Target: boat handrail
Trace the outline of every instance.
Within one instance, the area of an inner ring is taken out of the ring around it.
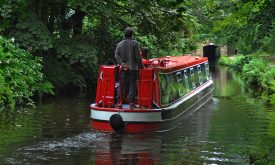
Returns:
[[[169,64],[170,60],[171,62],[177,62],[173,60],[173,61],[169,59],[171,58],[164,57],[166,58],[156,58],[152,59],[150,64],[155,67],[165,67]],[[157,64],[154,64],[155,61],[157,61]]]
[[[120,64],[119,69],[119,85],[120,83],[119,88],[120,96],[119,97],[120,101],[119,99],[119,108],[121,109],[122,108],[123,100],[122,85],[122,77],[121,79],[122,75],[122,67]]]

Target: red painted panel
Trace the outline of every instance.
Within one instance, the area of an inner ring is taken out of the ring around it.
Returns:
[[[110,107],[114,105],[115,95],[115,66],[100,66],[100,70],[99,70],[97,87],[96,102],[98,106],[101,101],[102,106],[105,107]]]
[[[158,165],[159,163],[159,153],[145,152],[147,151],[142,152],[132,153],[123,153],[119,150],[114,150],[116,151],[102,152],[97,152],[96,155],[96,159],[95,164],[98,165],[103,165],[124,164],[145,165]]]
[[[90,122],[91,128],[92,128],[96,130],[111,132],[113,131],[113,130],[110,125],[109,122],[100,121],[94,120],[90,120]]]
[[[100,103],[99,102],[101,97],[100,98],[101,84],[100,73],[102,72],[103,66],[100,66],[98,74],[97,85],[96,100],[96,104]]]
[[[154,70],[151,68],[145,68],[141,70],[140,69],[138,84],[138,101],[139,107],[145,107],[150,109],[152,106],[153,86],[153,76]]]
[[[160,123],[156,122],[157,123],[127,123],[123,132],[126,133],[134,133],[147,132],[151,132],[160,130]],[[95,129],[96,130],[109,132],[113,132],[113,131],[108,121],[104,121],[92,120],[90,122],[91,128]]]
[[[132,133],[147,132],[151,132],[160,130],[160,123],[128,123],[125,129],[125,132],[128,133]]]

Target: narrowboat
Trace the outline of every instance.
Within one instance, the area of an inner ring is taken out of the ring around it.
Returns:
[[[95,130],[110,132],[135,133],[146,132],[157,132],[169,130],[176,127],[189,112],[197,110],[212,99],[214,87],[210,74],[208,60],[206,57],[201,57],[186,55],[182,55],[180,56],[166,57],[143,60],[144,68],[139,71],[139,76],[137,84],[137,90],[136,107],[133,109],[129,107],[129,104],[123,96],[116,100],[118,92],[127,91],[125,86],[119,85],[121,81],[121,74],[122,70],[120,66],[114,65],[101,65],[99,69],[98,76],[96,96],[95,103],[90,105],[90,120],[91,128]]]

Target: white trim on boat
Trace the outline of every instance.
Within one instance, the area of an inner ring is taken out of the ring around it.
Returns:
[[[114,114],[119,114],[122,116],[123,120],[123,121],[140,122],[157,122],[161,121],[161,111],[157,112],[122,112],[124,111],[116,112],[105,111],[95,110],[91,109],[91,116],[90,116],[92,119],[101,120],[109,121],[110,117]]]

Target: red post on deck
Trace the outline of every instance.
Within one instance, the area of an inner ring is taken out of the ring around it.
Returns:
[[[153,68],[144,68],[139,71],[138,89],[138,104],[140,108],[146,108],[150,109],[152,107],[153,91],[153,86],[154,72]]]

